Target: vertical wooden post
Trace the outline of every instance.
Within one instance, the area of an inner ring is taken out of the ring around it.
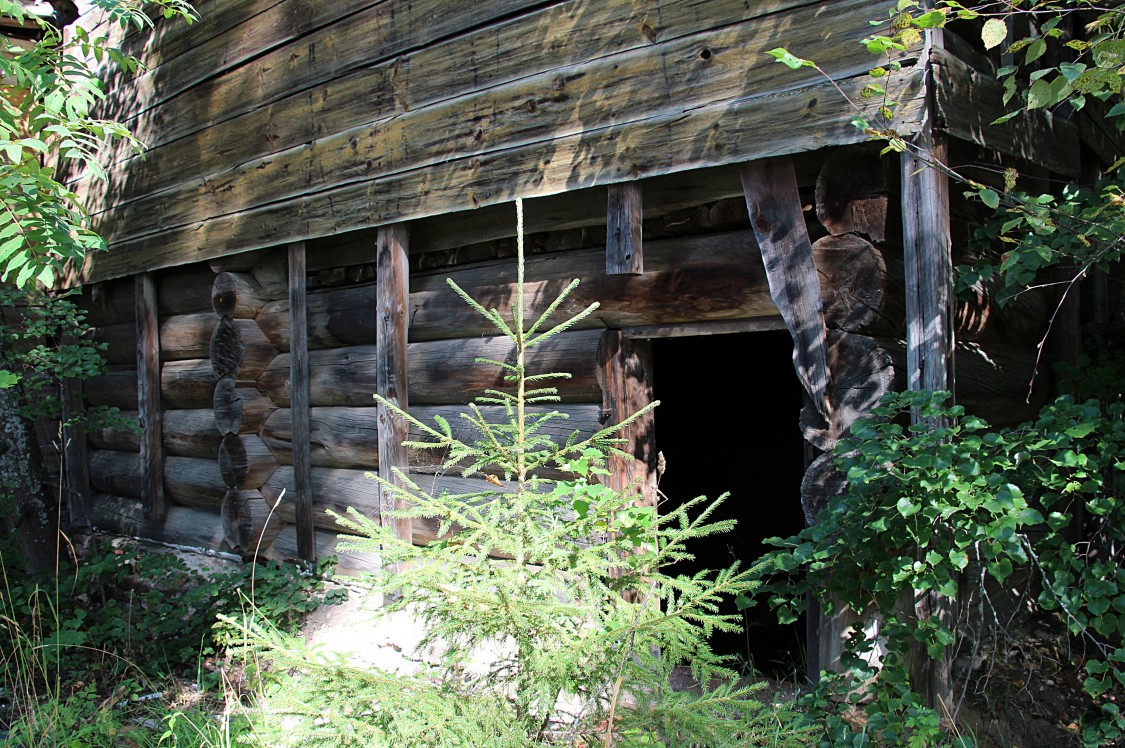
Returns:
[[[293,242],[288,247],[290,320],[290,371],[292,435],[292,452],[295,486],[295,514],[298,554],[305,562],[316,563],[316,553],[311,482],[311,437],[308,358],[306,251],[304,242]]]
[[[953,367],[954,342],[951,311],[952,289],[952,267],[948,177],[939,167],[946,162],[945,142],[927,129],[915,141],[911,150],[903,154],[901,162],[902,180],[903,235],[906,289],[907,355],[907,388],[913,390],[954,390]],[[916,645],[911,658],[911,679],[913,688],[924,697],[926,705],[936,710],[943,719],[952,719],[953,709],[950,649],[937,660],[930,659],[924,646]],[[933,591],[913,595],[913,613],[920,620],[939,620],[952,628],[954,613],[952,601]],[[920,414],[912,413],[912,421],[920,422]],[[936,428],[945,424],[931,423]]]
[[[652,402],[654,394],[651,359],[651,345],[646,341],[630,341],[620,331],[608,330],[601,337],[597,354],[598,365],[597,374],[602,387],[603,407],[607,425],[626,418]],[[632,460],[610,455],[607,466],[610,474],[606,479],[607,486],[622,493],[631,484],[635,484],[638,498],[633,504],[656,506],[657,461],[653,413],[650,412],[627,426],[620,435],[628,441],[622,450],[636,458]]]
[[[642,223],[643,219],[643,205],[640,185],[635,182],[610,185],[608,192],[606,274],[611,275],[631,274],[638,275],[643,273]]]
[[[137,336],[138,409],[143,432],[141,442],[142,495],[145,517],[152,520],[162,520],[165,513],[165,501],[163,487],[163,455],[161,399],[161,372],[156,284],[152,272],[138,274],[135,279],[135,293]]]
[[[409,283],[408,250],[408,224],[395,224],[380,228],[377,243],[377,293],[376,358],[377,392],[381,398],[403,410],[408,409],[407,370],[408,287]],[[405,420],[383,405],[378,406],[378,433],[379,475],[383,480],[402,486],[402,481],[393,473],[394,467],[405,472],[408,468],[408,457],[403,443],[408,435],[408,426]],[[391,528],[396,536],[409,542],[412,538],[411,519],[390,517],[388,512],[406,507],[406,501],[381,491],[380,508],[382,526]]]
[[[826,334],[818,276],[804,219],[794,168],[790,159],[772,159],[746,164],[740,172],[750,219],[761,251],[771,295],[794,341],[794,364],[802,384],[820,414],[827,417],[829,409],[827,398],[828,371]]]

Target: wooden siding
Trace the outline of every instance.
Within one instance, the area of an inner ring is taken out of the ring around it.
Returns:
[[[284,0],[232,24],[247,1],[212,0],[195,26],[168,32],[153,49],[170,40],[200,38],[198,48],[180,41],[148,74],[110,94],[118,111],[152,148],[144,160],[121,155],[108,191],[91,187],[87,201],[113,251],[90,256],[83,278],[105,279],[306,239],[537,196],[852,142],[866,137],[850,124],[855,109],[820,74],[808,68],[793,72],[763,53],[782,42],[798,53],[812,56],[856,100],[870,61],[857,52],[872,9],[866,0],[811,2],[807,0],[664,0],[639,6],[625,0],[546,2],[503,0],[466,4],[393,0],[323,4]],[[918,118],[919,72],[909,67],[887,85],[902,103],[900,129],[912,133]]]

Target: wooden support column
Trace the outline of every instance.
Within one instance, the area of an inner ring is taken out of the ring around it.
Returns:
[[[761,251],[771,295],[794,340],[793,360],[801,382],[818,412],[827,418],[830,408],[827,399],[828,372],[826,335],[818,277],[811,244],[806,228],[792,160],[782,158],[752,162],[742,167],[741,177],[750,219]]]
[[[290,383],[292,438],[292,453],[295,489],[295,519],[298,555],[303,560],[314,564],[316,560],[316,549],[311,482],[311,440],[308,356],[306,250],[304,242],[294,242],[288,246],[290,321]]]
[[[651,358],[651,346],[648,341],[630,340],[620,331],[608,330],[602,334],[597,354],[598,364],[597,375],[603,391],[602,413],[607,425],[626,418],[652,402],[654,395]],[[607,467],[610,473],[606,480],[608,487],[623,493],[632,483],[639,498],[633,504],[656,506],[657,463],[653,413],[650,412],[627,426],[619,435],[628,441],[621,449],[635,458],[630,460],[617,456],[609,456]]]
[[[913,390],[953,390],[952,267],[948,177],[939,167],[946,162],[946,148],[942,139],[925,130],[901,159],[904,257],[906,288],[907,366],[907,388]],[[953,719],[953,707],[950,648],[936,661],[929,657],[924,646],[915,645],[911,658],[911,685],[944,720]],[[913,595],[913,612],[918,620],[940,620],[952,628],[954,613],[952,601],[932,591]],[[912,413],[912,421],[920,422],[920,414]],[[945,424],[931,423],[935,428]]]
[[[163,485],[163,460],[161,397],[161,372],[156,283],[152,272],[137,275],[135,281],[135,293],[137,336],[138,412],[143,431],[141,441],[142,497],[146,519],[161,520],[166,512]]]
[[[409,297],[408,288],[408,226],[403,223],[380,228],[377,243],[377,262],[376,379],[378,395],[404,411],[408,408],[407,387],[407,337]],[[400,487],[403,481],[393,472],[394,467],[406,472],[409,468],[407,451],[403,444],[408,436],[408,425],[405,420],[381,404],[378,408],[378,432],[379,474],[382,479]],[[412,520],[387,516],[390,511],[406,508],[406,502],[387,491],[380,491],[380,510],[382,526],[391,528],[396,536],[409,542],[412,538]]]
[[[609,186],[608,193],[606,275],[639,275],[644,273],[642,239],[643,203],[640,185],[634,182]]]

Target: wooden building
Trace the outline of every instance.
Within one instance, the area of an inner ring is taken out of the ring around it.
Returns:
[[[337,529],[323,509],[353,506],[375,517],[383,506],[370,472],[398,465],[439,484],[463,482],[400,448],[400,426],[375,412],[373,392],[387,393],[422,418],[455,411],[491,382],[473,359],[505,357],[507,349],[445,285],[446,276],[498,308],[512,293],[516,197],[525,199],[533,296],[549,297],[571,277],[583,279],[573,306],[599,299],[602,309],[584,325],[555,338],[541,366],[575,374],[560,389],[572,426],[587,430],[653,396],[687,405],[685,420],[665,429],[661,413],[630,432],[648,500],[655,500],[655,453],[665,452],[671,475],[727,472],[735,506],[749,520],[764,505],[787,507],[798,528],[747,524],[760,537],[796,531],[837,485],[822,454],[882,393],[902,387],[956,388],[958,400],[996,422],[1023,420],[1050,386],[1037,379],[1031,404],[1026,398],[1051,300],[1033,296],[1000,314],[984,288],[968,303],[951,298],[952,258],[965,254],[974,207],[918,156],[959,164],[1013,164],[1027,175],[1072,177],[1118,157],[1115,141],[1082,113],[1067,121],[1038,110],[1001,127],[988,124],[1003,112],[994,59],[954,32],[932,31],[883,82],[897,106],[891,127],[915,146],[911,154],[883,156],[852,123],[859,107],[878,108],[861,94],[874,61],[859,44],[885,10],[867,0],[483,0],[204,0],[196,25],[169,25],[125,39],[151,70],[112,89],[109,106],[150,147],[143,158],[119,152],[108,187],[78,182],[111,251],[91,256],[79,275],[97,338],[108,343],[110,374],[85,386],[87,402],[121,407],[144,428],[89,433],[89,510],[101,530],[253,555],[310,558],[335,552]],[[743,453],[771,448],[790,454],[789,483],[764,497]],[[685,465],[669,443],[713,444],[715,464]],[[816,61],[822,70],[781,66],[765,51],[781,46]],[[732,426],[759,434],[732,455],[722,444]],[[781,414],[769,411],[771,382],[791,383]],[[420,541],[433,537],[432,526],[400,527]],[[675,341],[690,338],[701,348],[675,348]],[[344,556],[345,570],[367,562]]]

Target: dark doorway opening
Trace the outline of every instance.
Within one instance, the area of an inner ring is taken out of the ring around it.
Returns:
[[[653,372],[655,393],[661,404],[655,412],[656,446],[666,459],[666,471],[659,484],[667,507],[675,507],[701,494],[713,498],[727,491],[731,494],[713,518],[734,518],[738,524],[731,534],[708,538],[691,549],[697,559],[674,570],[690,574],[705,568],[724,568],[737,558],[743,565],[754,563],[766,549],[763,538],[796,534],[805,526],[800,503],[800,484],[804,469],[804,449],[798,423],[803,394],[792,364],[792,341],[786,331],[653,339]],[[715,634],[711,645],[716,652],[734,657],[765,675],[787,679],[804,674],[805,622],[781,626],[763,599],[744,612],[745,634]],[[732,600],[723,612],[739,613]]]

